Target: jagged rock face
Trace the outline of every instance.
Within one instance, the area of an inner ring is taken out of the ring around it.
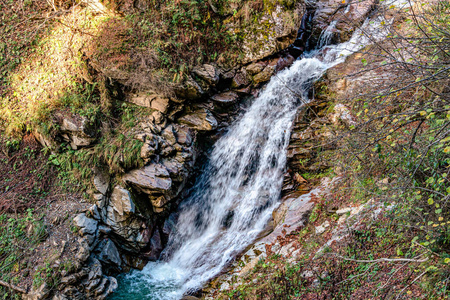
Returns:
[[[119,242],[120,247],[128,251],[135,252],[145,247],[149,241],[151,230],[147,224],[148,222],[141,216],[137,213],[135,203],[130,192],[120,186],[116,186],[113,191],[109,200],[101,209],[102,211],[102,220],[112,231],[112,237]]]

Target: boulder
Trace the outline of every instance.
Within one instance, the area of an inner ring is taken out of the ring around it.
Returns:
[[[178,121],[179,123],[184,124],[193,129],[201,131],[209,131],[213,130],[217,128],[218,123],[217,121],[209,110],[201,108],[193,112],[187,114],[179,118]]]
[[[64,139],[68,142],[70,142],[71,147],[76,150],[77,148],[88,146],[94,142],[95,138],[96,130],[85,117],[76,115],[68,115],[56,114],[56,116],[60,121],[60,131]]]
[[[266,67],[267,63],[262,61],[260,62],[256,62],[249,65],[245,68],[248,74],[252,76],[257,74],[261,72]]]
[[[117,185],[114,189],[110,199],[110,206],[112,206],[117,213],[122,216],[126,214],[132,214],[136,212],[135,205],[133,202],[131,195],[129,191]]]
[[[137,213],[137,209],[130,193],[125,189],[117,185],[114,189],[112,194],[102,216],[103,222],[109,227],[103,226],[102,228],[102,232],[111,232],[115,234],[111,236],[117,242],[116,245],[130,252],[137,252],[148,244],[148,238],[145,236],[149,234],[144,231],[150,230],[149,229],[144,220]]]
[[[107,192],[109,187],[110,178],[108,172],[101,170],[97,168],[94,168],[94,172],[93,183],[97,191],[104,195],[106,195]]]
[[[276,68],[276,64],[274,65],[269,65],[264,68],[264,70],[257,74],[253,77],[253,82],[257,84],[260,83],[264,82],[269,81],[272,76],[275,72]]]
[[[162,131],[161,136],[169,145],[173,146],[177,141],[177,140],[174,134],[173,130],[173,126],[171,125],[169,125]]]
[[[192,143],[194,139],[195,134],[186,126],[176,126],[175,128],[175,132],[177,140],[178,143],[183,145],[190,146]]]
[[[99,260],[106,264],[115,268],[120,269],[122,263],[118,249],[112,241],[108,239],[103,245],[102,249],[99,255],[98,256]]]
[[[156,124],[160,124],[164,123],[165,119],[163,114],[159,111],[154,111],[156,112],[153,112],[151,116],[152,116],[155,123]]]
[[[286,48],[293,43],[297,36],[297,31],[300,25],[301,19],[301,6],[294,5],[293,9],[285,5],[279,4],[269,10],[264,11],[257,19],[256,22],[252,22],[240,30],[244,31],[246,37],[243,42],[242,49],[244,53],[243,64],[259,60],[274,54]]]
[[[145,224],[144,220],[135,214],[127,214],[121,215],[112,205],[108,205],[106,209],[106,215],[103,222],[110,227],[114,235],[111,236],[119,247],[127,251],[136,253],[146,246],[148,242],[146,238],[147,233],[145,231],[149,230]]]
[[[177,97],[186,99],[191,100],[196,100],[202,97],[205,93],[198,83],[191,78],[193,77],[189,77],[183,84],[182,86],[177,88],[175,91],[175,93]]]
[[[211,86],[215,86],[219,81],[219,75],[215,68],[212,65],[208,64],[202,64],[204,65],[194,67],[192,71],[192,73],[196,75],[199,78],[206,83]]]
[[[219,94],[214,95],[211,99],[215,102],[221,104],[232,104],[236,102],[239,98],[239,96],[234,92],[229,91],[231,92],[226,92]]]
[[[162,96],[152,91],[143,92],[132,94],[128,97],[127,101],[142,107],[148,107],[159,111],[164,114],[168,112],[170,106],[170,102],[168,98]]]
[[[244,68],[243,67],[241,71],[236,73],[232,80],[231,87],[235,89],[242,88],[247,86],[250,84],[250,80],[248,79],[248,75],[249,76]]]
[[[156,192],[165,192],[169,191],[172,185],[172,181],[167,170],[164,166],[160,164],[152,163],[140,169],[136,169],[131,171],[123,176],[123,181],[128,184],[130,184],[135,188],[141,192],[147,194],[153,194]]]
[[[93,235],[95,234],[97,229],[98,221],[95,220],[87,217],[84,213],[80,213],[82,214],[79,214],[73,219],[74,225],[80,228],[80,234],[83,235],[90,234],[88,235]]]
[[[170,105],[169,103],[169,99],[167,98],[161,97],[157,97],[153,99],[151,103],[151,108],[159,111],[164,114],[166,114],[169,110]]]

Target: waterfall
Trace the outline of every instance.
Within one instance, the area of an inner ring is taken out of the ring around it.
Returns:
[[[175,232],[170,236],[165,256],[159,261],[150,263],[141,271],[134,271],[122,277],[118,291],[113,295],[112,299],[179,299],[187,292],[198,289],[215,276],[254,240],[270,219],[272,211],[277,207],[286,163],[286,150],[289,142],[291,127],[298,108],[308,101],[307,93],[313,83],[329,68],[344,61],[346,57],[370,42],[365,33],[370,33],[373,41],[375,35],[382,37],[379,20],[367,22],[360,29],[356,30],[350,41],[338,45],[328,46],[309,54],[297,61],[289,68],[275,75],[248,109],[223,137],[216,142],[208,161],[196,183],[190,196],[182,202],[179,208],[179,215]]]
[[[320,49],[330,44],[335,28],[336,28],[337,20],[333,21],[332,21],[328,27],[320,33],[319,40],[317,48]]]

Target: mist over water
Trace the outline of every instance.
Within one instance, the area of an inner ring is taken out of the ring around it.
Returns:
[[[382,30],[378,27],[379,21],[366,22],[362,27],[356,31],[350,41],[334,46],[325,46],[321,49],[308,54],[302,59],[298,60],[289,68],[275,75],[248,109],[214,145],[210,158],[193,188],[190,196],[182,202],[179,208],[179,217],[175,230],[170,237],[166,249],[159,262],[151,262],[141,271],[134,271],[120,277],[119,289],[110,299],[179,299],[187,292],[198,289],[221,272],[234,257],[252,243],[268,222],[274,209],[278,204],[286,162],[286,151],[289,141],[293,120],[299,107],[309,101],[307,95],[312,83],[316,80],[329,68],[344,61],[346,57],[371,42],[363,32],[382,36]],[[324,33],[324,43],[330,40],[331,29]]]

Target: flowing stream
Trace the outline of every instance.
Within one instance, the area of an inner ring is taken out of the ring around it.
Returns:
[[[346,57],[371,42],[363,32],[382,36],[378,21],[367,21],[360,29],[356,30],[350,41],[337,45],[323,47],[306,55],[290,67],[274,76],[248,109],[215,144],[209,159],[194,187],[190,196],[181,203],[175,232],[170,236],[167,248],[159,261],[150,263],[141,271],[134,271],[120,277],[119,290],[113,294],[112,299],[179,299],[186,293],[200,288],[212,278],[217,275],[242,251],[252,243],[268,222],[273,211],[278,204],[286,162],[286,151],[289,141],[293,120],[299,107],[309,101],[307,95],[312,83],[316,80],[329,68],[344,61]],[[333,27],[324,33],[324,40],[329,39]]]

